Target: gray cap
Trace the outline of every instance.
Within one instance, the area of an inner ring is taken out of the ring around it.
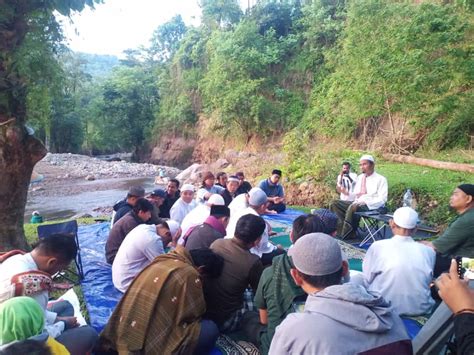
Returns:
[[[266,203],[267,201],[267,196],[265,192],[261,189],[257,187],[253,188],[249,191],[249,204],[252,206],[259,206]]]
[[[342,267],[342,258],[341,249],[335,238],[323,233],[311,233],[303,236],[297,240],[293,246],[289,249],[288,254],[292,259],[293,264],[298,271],[310,276],[322,276],[334,273]]]
[[[140,197],[144,197],[145,195],[145,191],[143,187],[139,186],[132,186],[129,188],[128,195],[131,196]]]

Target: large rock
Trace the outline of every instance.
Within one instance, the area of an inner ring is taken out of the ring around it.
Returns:
[[[211,167],[211,171],[216,171],[224,169],[228,167],[230,163],[229,162],[227,159],[221,158],[215,162],[211,164],[212,168]]]
[[[189,183],[193,184],[201,182],[202,177],[204,172],[208,170],[208,166],[204,164],[202,164],[194,163],[186,169],[176,176],[176,177],[180,182],[185,183]]]

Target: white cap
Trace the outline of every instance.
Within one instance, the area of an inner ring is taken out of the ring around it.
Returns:
[[[254,206],[259,206],[266,203],[268,199],[266,194],[261,188],[255,187],[249,191],[249,205]]]
[[[418,220],[418,215],[416,211],[409,207],[401,207],[396,210],[393,216],[393,220],[396,225],[402,228],[409,229],[413,229],[416,227]]]
[[[224,206],[225,204],[225,202],[222,196],[218,194],[212,194],[208,200],[207,203],[209,206],[216,205]]]
[[[173,238],[175,236],[177,232],[180,227],[180,225],[177,221],[171,220],[167,220],[166,223],[168,224],[170,233]]]
[[[367,155],[363,155],[360,159],[360,162],[365,160],[366,161],[372,161],[370,162],[375,163],[375,160],[373,156],[371,155],[365,154]]]
[[[183,191],[190,191],[194,192],[194,186],[191,184],[186,184],[182,185],[182,186],[180,190]]]

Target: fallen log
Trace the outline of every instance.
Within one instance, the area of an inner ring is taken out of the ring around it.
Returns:
[[[457,163],[440,161],[409,156],[404,155],[392,154],[387,153],[382,155],[384,159],[396,162],[406,163],[434,168],[465,172],[474,173],[474,165],[472,164]]]

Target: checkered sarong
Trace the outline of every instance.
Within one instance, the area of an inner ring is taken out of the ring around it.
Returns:
[[[244,314],[249,311],[256,311],[256,308],[254,304],[254,292],[250,289],[245,289],[243,297],[243,304],[242,308],[234,312],[234,314],[229,317],[219,329],[222,332],[230,332],[235,331],[241,328],[241,322]]]

